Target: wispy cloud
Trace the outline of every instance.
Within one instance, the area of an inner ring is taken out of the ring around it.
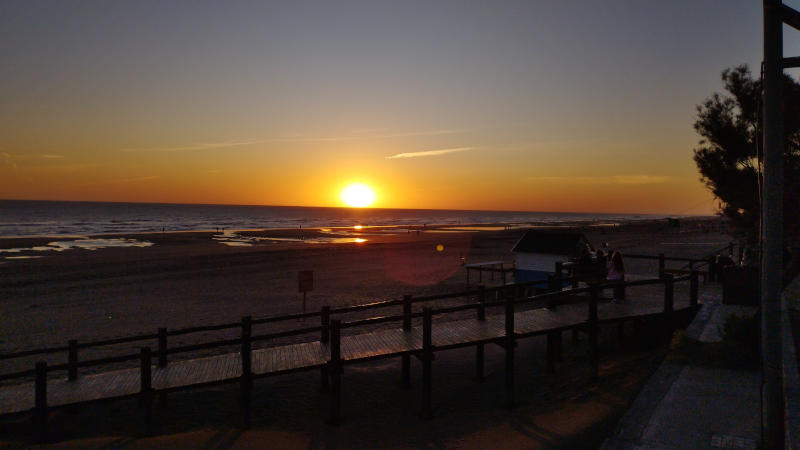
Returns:
[[[658,184],[663,183],[669,180],[669,177],[665,176],[641,175],[619,175],[614,177],[615,181],[620,184]]]
[[[109,185],[124,184],[142,182],[160,178],[157,176],[142,176],[140,177],[122,178],[85,183],[77,184],[74,186],[81,187],[92,186],[105,185]]]
[[[623,175],[601,176],[553,176],[529,177],[529,180],[559,183],[586,184],[622,184],[633,185],[656,184],[664,183],[669,181],[671,177],[651,175],[639,174],[637,175]]]
[[[185,146],[165,147],[141,148],[133,148],[123,149],[124,152],[172,152],[195,151],[202,150],[219,149],[246,146],[263,142],[260,140],[237,140],[235,141],[227,141],[221,142],[203,143]]]
[[[110,180],[106,183],[113,184],[134,183],[136,182],[147,181],[159,178],[158,176],[144,176],[142,177],[125,178]]]
[[[13,163],[17,161],[31,160],[42,159],[63,159],[65,155],[53,154],[11,154],[3,152],[4,153],[0,153],[0,157],[7,163],[9,162]]]
[[[15,162],[10,154],[3,152],[1,153],[0,154],[0,166],[4,166],[11,167],[14,171],[18,170],[18,168]]]
[[[447,129],[401,132],[387,132],[377,129],[369,129],[365,130],[355,130],[351,135],[333,136],[315,136],[295,135],[283,138],[276,138],[275,141],[292,142],[331,142],[366,139],[381,139],[405,137],[428,136],[432,136],[456,134],[464,133],[466,130],[458,129]]]
[[[453,153],[469,151],[474,149],[474,147],[460,147],[456,148],[441,149],[426,151],[415,152],[401,153],[385,157],[387,159],[413,158],[420,157],[438,156]]]

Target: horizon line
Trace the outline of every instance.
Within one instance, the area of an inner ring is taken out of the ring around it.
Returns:
[[[424,211],[451,211],[484,212],[531,213],[572,214],[595,214],[637,216],[635,215],[654,216],[707,217],[719,216],[719,213],[705,214],[652,213],[638,212],[625,213],[621,212],[583,211],[547,211],[500,209],[465,209],[443,208],[410,208],[388,207],[365,207],[359,208],[344,206],[296,205],[224,203],[193,203],[138,201],[121,201],[73,200],[33,199],[22,199],[0,198],[0,202],[7,201],[32,202],[89,203],[120,204],[155,205],[215,206],[266,207],[307,208],[343,209],[360,210],[401,210]]]

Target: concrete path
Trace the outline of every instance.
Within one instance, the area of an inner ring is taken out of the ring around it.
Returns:
[[[687,448],[704,449],[757,449],[760,441],[760,374],[756,371],[738,370],[702,367],[667,360],[662,364],[620,421],[615,432],[603,445],[604,449]],[[687,330],[687,337],[704,342],[720,341],[719,329],[729,314],[755,314],[755,307],[719,305],[719,297],[712,296],[707,298],[692,324]]]

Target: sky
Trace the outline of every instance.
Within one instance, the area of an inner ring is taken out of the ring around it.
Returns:
[[[0,2],[0,199],[31,199],[321,206],[342,206],[338,192],[353,181],[368,184],[378,193],[374,207],[683,214],[712,214],[717,206],[700,179],[691,154],[700,139],[693,129],[697,104],[721,89],[720,72],[746,62],[756,73],[762,55],[761,2],[755,0],[595,1],[261,1],[21,1]],[[800,55],[800,34],[785,29],[785,56]]]

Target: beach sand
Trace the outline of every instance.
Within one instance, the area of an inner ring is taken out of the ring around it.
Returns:
[[[314,290],[308,293],[307,310],[317,310],[323,305],[339,306],[402,298],[403,294],[423,295],[463,290],[466,286],[462,262],[514,261],[510,249],[524,230],[461,232],[429,229],[391,234],[381,230],[302,230],[306,242],[262,241],[254,246],[228,246],[212,239],[216,232],[153,233],[123,237],[153,242],[154,246],[38,253],[43,258],[6,260],[0,266],[0,353],[66,344],[68,338],[84,341],[155,332],[158,326],[174,328],[238,321],[244,315],[259,317],[301,312],[302,296],[296,287],[299,270],[314,270]],[[471,381],[473,353],[468,349],[436,354],[434,396],[439,407],[434,420],[422,422],[413,414],[419,403],[418,385],[409,392],[398,387],[399,361],[389,360],[348,367],[345,376],[345,425],[334,429],[324,424],[327,397],[317,392],[319,374],[314,372],[277,377],[256,382],[254,428],[243,433],[236,428],[238,401],[235,388],[223,387],[171,395],[169,408],[160,411],[163,424],[154,438],[137,438],[141,427],[135,402],[119,401],[56,413],[53,432],[61,440],[76,445],[172,446],[309,447],[546,447],[571,446],[578,442],[592,442],[612,427],[660,359],[653,348],[608,350],[599,383],[589,380],[581,344],[571,349],[555,377],[544,371],[544,342],[540,339],[530,339],[520,345],[519,369],[521,407],[510,413],[502,408],[502,350],[487,350],[488,381],[479,387]],[[595,247],[608,241],[610,247],[629,253],[698,256],[728,244],[729,236],[700,230],[696,222],[684,221],[684,233],[674,233],[658,222],[645,222],[616,227],[582,228]],[[0,239],[0,248],[20,248],[46,244],[53,238]],[[295,239],[301,235],[299,229],[240,232],[244,235]],[[203,333],[169,341],[171,346],[220,339],[224,334]],[[26,439],[16,421],[0,423],[0,435],[12,434],[8,443]],[[628,261],[629,274],[654,275],[654,262]],[[330,236],[367,239],[362,243],[308,243],[309,239]],[[6,362],[4,371],[25,370],[39,357]],[[112,353],[135,353],[141,344],[117,346]],[[80,357],[109,356],[113,350],[97,350]],[[64,362],[62,356],[50,358],[49,363]]]

